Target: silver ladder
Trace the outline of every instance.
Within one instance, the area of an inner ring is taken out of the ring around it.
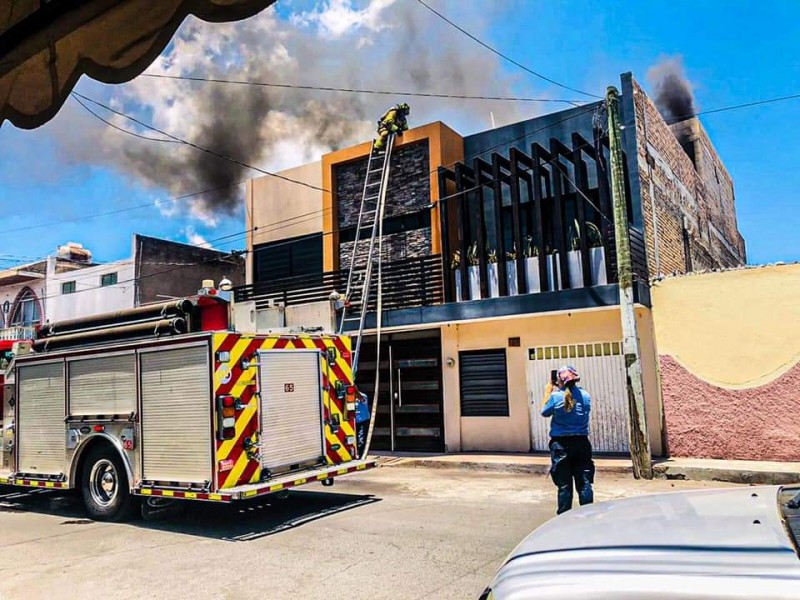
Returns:
[[[367,170],[358,219],[345,292],[345,303],[339,325],[339,333],[343,333],[346,323],[358,322],[355,349],[353,355],[353,370],[354,376],[357,371],[363,332],[370,300],[371,286],[374,267],[382,258],[376,255],[376,239],[381,236],[391,157],[395,136],[390,133],[383,148],[377,150],[373,141],[367,165]],[[360,248],[367,245],[366,262],[360,265]],[[365,244],[367,238],[361,235],[365,230],[369,230],[369,244]],[[348,311],[358,307],[358,315],[353,315]],[[382,294],[379,288],[376,293]]]

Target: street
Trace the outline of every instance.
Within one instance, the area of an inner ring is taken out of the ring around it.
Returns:
[[[0,494],[0,529],[3,541],[0,553],[0,595],[4,600],[42,598],[170,598],[259,599],[290,598],[337,600],[370,599],[477,599],[506,555],[527,533],[554,515],[555,489],[544,476],[439,469],[387,467],[339,479],[333,489],[314,484],[292,493],[287,500],[262,501],[230,506],[191,503],[185,513],[149,523],[140,519],[122,525],[88,521],[78,500],[49,491],[20,492],[18,488],[3,488]],[[657,480],[648,482],[600,477],[596,489],[596,501],[649,493],[726,485],[717,483]]]

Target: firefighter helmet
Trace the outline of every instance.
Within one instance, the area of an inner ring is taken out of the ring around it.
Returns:
[[[397,109],[407,114],[410,113],[410,106],[406,103],[404,102],[397,105]]]

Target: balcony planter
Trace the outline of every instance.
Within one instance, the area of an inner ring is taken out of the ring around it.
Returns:
[[[454,272],[455,280],[455,302],[463,302],[463,288],[461,275],[461,271],[459,270]]]
[[[591,280],[593,285],[605,285],[608,283],[605,263],[605,254],[603,246],[593,247],[589,249],[591,266]]]
[[[548,290],[552,291],[562,290],[561,268],[558,251],[550,254],[546,256],[547,262]]]
[[[580,250],[572,250],[567,252],[569,282],[571,290],[584,287],[583,272],[583,268]]]
[[[516,262],[510,260],[505,263],[507,281],[508,295],[510,296],[514,296],[519,294],[518,288],[517,275],[517,266]]]
[[[531,256],[525,258],[525,269],[527,288],[527,293],[537,293],[541,291],[541,287],[539,265],[539,256]]]
[[[488,293],[490,298],[495,298],[499,297],[499,287],[498,264],[496,262],[487,264],[488,286]]]
[[[471,301],[481,299],[480,272],[478,266],[468,266],[468,273],[470,296]]]

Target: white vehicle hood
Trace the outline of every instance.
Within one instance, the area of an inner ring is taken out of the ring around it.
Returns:
[[[800,561],[782,519],[778,504],[778,487],[750,487],[744,488],[683,492],[639,497],[596,504],[572,511],[552,520],[535,531],[515,549],[499,572],[493,587],[495,600],[626,598],[646,599],[655,598],[800,598]]]

